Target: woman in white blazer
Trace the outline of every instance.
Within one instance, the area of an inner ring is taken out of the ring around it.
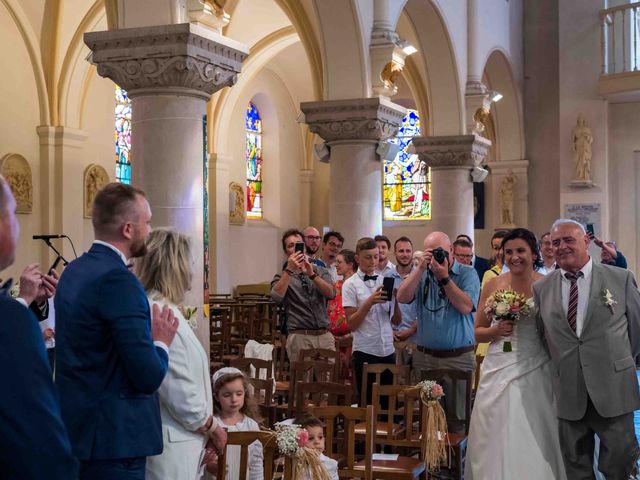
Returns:
[[[163,454],[147,458],[146,480],[196,480],[201,478],[204,470],[201,466],[205,446],[210,434],[215,443],[226,441],[226,433],[214,421],[212,415],[212,397],[208,357],[185,316],[188,308],[183,305],[184,297],[191,285],[191,257],[188,237],[168,229],[159,229],[152,232],[147,243],[148,253],[138,261],[137,272],[147,293],[150,305],[169,306],[179,321],[177,333],[169,351],[169,363],[168,372],[159,390],[159,394],[164,446]]]

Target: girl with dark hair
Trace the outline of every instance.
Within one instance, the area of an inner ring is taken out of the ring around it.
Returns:
[[[341,278],[335,283],[336,295],[333,299],[328,301],[327,307],[331,333],[334,335],[340,353],[342,377],[351,381],[350,361],[351,355],[351,332],[348,326],[342,303],[342,284],[357,271],[358,266],[355,259],[355,252],[348,249],[344,249],[337,255],[335,264],[337,273]]]
[[[509,271],[489,280],[482,290],[475,321],[475,333],[477,342],[490,342],[487,354],[483,362],[470,427],[465,473],[466,480],[513,478],[521,480],[555,479],[565,480],[566,476],[559,442],[558,421],[552,403],[551,363],[538,334],[532,302],[532,284],[543,277],[534,268],[542,263],[535,235],[527,229],[517,228],[505,235],[502,242],[505,263]],[[517,322],[492,320],[487,302],[497,290],[508,290],[523,294],[529,301],[531,313],[521,317]],[[503,352],[503,342],[506,336],[512,342],[512,352]]]

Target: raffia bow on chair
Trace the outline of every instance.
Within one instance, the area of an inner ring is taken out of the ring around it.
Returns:
[[[427,470],[439,470],[440,466],[446,464],[450,468],[450,452],[451,448],[448,436],[448,429],[445,411],[441,405],[440,400],[444,395],[443,389],[437,382],[430,380],[425,380],[418,383],[416,386],[408,388],[406,391],[412,391],[419,390],[421,400],[426,411],[422,434],[422,438],[421,453]]]

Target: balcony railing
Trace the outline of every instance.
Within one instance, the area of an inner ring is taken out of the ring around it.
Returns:
[[[640,2],[636,2],[600,10],[601,40],[601,74],[610,75],[636,71],[640,70]]]

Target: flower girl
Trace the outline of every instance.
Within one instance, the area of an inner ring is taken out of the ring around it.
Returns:
[[[215,420],[229,432],[259,431],[257,408],[250,392],[249,383],[244,374],[239,369],[224,367],[213,374],[213,410]],[[261,443],[256,441],[248,447],[248,480],[263,480],[263,451]],[[226,480],[237,480],[239,476],[239,471],[241,447],[236,445],[229,445],[226,452],[227,469],[228,475]]]

